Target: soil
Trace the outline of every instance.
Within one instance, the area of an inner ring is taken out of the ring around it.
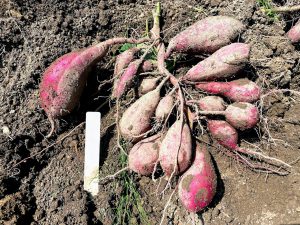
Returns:
[[[141,37],[145,31],[145,20],[151,21],[151,14],[155,1],[129,0],[88,0],[84,1],[76,0],[31,0],[27,1],[15,0],[1,0],[0,5],[0,133],[0,224],[113,224],[117,215],[115,210],[123,188],[117,178],[100,186],[100,194],[92,199],[83,189],[84,125],[77,127],[68,137],[49,148],[41,154],[36,154],[69,133],[72,129],[84,121],[86,111],[94,111],[106,100],[110,93],[110,84],[104,85],[99,92],[98,87],[102,80],[108,79],[113,74],[113,64],[111,60],[115,55],[117,47],[111,49],[110,54],[93,69],[80,105],[72,114],[61,119],[55,134],[49,139],[44,138],[50,128],[49,122],[39,103],[38,90],[41,76],[46,67],[58,57],[72,50],[79,49],[112,37],[122,36]],[[249,147],[248,142],[258,147],[267,154],[293,164],[289,176],[270,175],[254,172],[221,153],[223,149],[215,143],[209,149],[217,169],[218,179],[217,195],[212,203],[205,211],[195,215],[186,212],[175,194],[167,211],[164,224],[187,224],[204,222],[206,224],[300,224],[300,162],[298,161],[300,154],[300,113],[299,96],[284,91],[265,96],[262,104],[264,119],[257,128],[240,134],[241,145]],[[300,47],[292,45],[285,36],[285,32],[289,29],[298,15],[288,15],[273,21],[261,12],[255,1],[186,0],[162,1],[164,41],[168,42],[170,38],[190,24],[209,15],[227,15],[236,17],[247,25],[247,30],[238,39],[252,45],[250,65],[241,75],[259,83],[265,93],[274,88],[299,90],[300,79],[299,64]],[[100,110],[102,114],[101,177],[114,173],[122,168],[119,160],[120,150],[116,148],[116,133],[114,125],[116,109],[114,104],[106,104]],[[152,179],[128,172],[141,196],[141,201],[151,224],[159,224],[164,207],[172,191],[168,190],[163,197],[155,195],[158,182],[154,183]],[[138,212],[134,207],[132,217],[126,224],[140,224]],[[187,69],[177,68],[176,74],[183,74]],[[122,103],[122,110],[128,106],[125,99]],[[32,155],[32,157],[15,166],[18,162]],[[203,136],[206,140],[210,141],[209,136]]]

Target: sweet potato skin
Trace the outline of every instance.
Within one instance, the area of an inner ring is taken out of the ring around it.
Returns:
[[[215,82],[199,83],[195,85],[196,88],[207,92],[211,94],[219,94],[226,97],[230,100],[236,102],[253,102],[259,100],[261,91],[258,85],[255,83],[245,78],[244,79],[240,79],[229,82]]]
[[[160,101],[156,109],[155,114],[155,118],[159,121],[161,121],[167,118],[167,117],[170,113],[173,108],[174,104],[174,97],[171,95],[166,95],[168,96],[164,96]]]
[[[116,57],[116,60],[114,70],[114,76],[120,76],[120,75],[125,68],[134,60],[135,56],[135,55],[139,50],[138,48],[134,47],[135,48],[131,48],[123,52]]]
[[[131,140],[135,142],[142,138],[134,137],[141,135],[151,129],[151,119],[154,115],[155,111],[160,99],[160,92],[156,89],[142,96],[128,108],[125,111],[122,116],[119,124],[121,135],[126,139]]]
[[[44,73],[42,79],[40,86],[40,92],[41,104],[49,117],[53,118],[57,118],[65,115],[71,112],[77,104],[85,86],[89,70],[94,63],[105,55],[109,47],[103,44],[90,47],[84,50],[72,52],[62,56],[52,63]]]
[[[137,74],[139,67],[138,60],[131,62],[120,77],[120,78],[115,81],[113,90],[112,95],[113,98],[119,98],[124,94],[128,87],[132,84],[134,79]]]
[[[239,146],[237,146],[238,138],[238,134],[235,128],[231,126],[228,122],[220,120],[209,120],[207,124],[208,129],[213,138],[217,140],[219,144],[227,148],[231,149],[235,149]]]
[[[288,38],[290,39],[292,43],[296,43],[300,41],[300,22],[299,22],[289,30],[287,34]]]
[[[178,192],[179,198],[184,207],[190,212],[198,212],[202,210],[211,203],[216,192],[217,184],[217,178],[214,167],[212,163],[210,155],[204,145],[197,143],[196,148],[195,158],[190,168],[183,174],[178,187]]]
[[[214,80],[222,78],[227,78],[241,70],[249,60],[250,52],[250,45],[242,43],[233,43],[224,47],[223,47],[207,58],[200,62],[189,70],[183,79],[193,81],[199,81]]]
[[[160,136],[161,135],[158,134],[151,136],[140,141],[133,146],[129,153],[128,158],[129,168],[133,171],[139,174],[147,176],[152,174],[156,163],[158,159],[159,155],[159,149],[161,142]]]
[[[171,40],[166,51],[165,58],[168,58],[172,52],[193,53],[212,53],[224,46],[232,42],[245,28],[243,24],[239,21],[231,17],[225,16],[210,16],[195,23],[184,30],[171,39]]]
[[[161,78],[146,78],[144,79],[143,79],[140,86],[140,90],[141,94],[145,94],[149,92],[150,91],[154,90],[157,86],[158,84],[158,80]]]
[[[226,121],[230,123],[235,128],[240,130],[244,130],[252,128],[258,123],[259,119],[259,112],[256,106],[253,105],[249,103],[243,102],[237,102],[239,103],[234,103],[228,106],[225,111],[226,115]]]
[[[159,158],[160,164],[163,170],[168,177],[170,177],[174,170],[174,175],[177,175],[185,171],[189,166],[191,162],[192,154],[192,144],[191,133],[190,129],[185,121],[181,130],[182,120],[177,120],[169,129],[166,134],[162,142],[159,153]],[[176,158],[178,165],[176,168]]]
[[[225,103],[224,101],[221,97],[217,96],[208,96],[201,98],[198,102],[199,108],[204,111],[224,111],[225,109]]]

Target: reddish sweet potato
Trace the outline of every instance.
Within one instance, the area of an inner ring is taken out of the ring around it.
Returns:
[[[135,55],[139,50],[139,48],[133,47],[135,48],[131,48],[123,52],[116,57],[116,60],[114,70],[114,77],[116,77],[120,76],[123,70],[127,68],[130,63],[134,60]]]
[[[240,130],[245,130],[251,128],[252,128],[258,123],[259,119],[259,112],[256,106],[253,105],[249,103],[244,102],[240,102],[238,103],[234,103],[228,106],[225,111],[225,115],[226,119],[231,125]]]
[[[243,24],[239,21],[231,17],[225,16],[210,16],[195,23],[184,30],[171,39],[164,58],[168,58],[172,52],[195,53],[212,53],[233,41],[245,28]]]
[[[192,152],[192,142],[190,129],[185,121],[182,125],[182,120],[178,120],[168,129],[167,133],[162,142],[159,153],[159,158],[160,164],[163,170],[169,178],[174,171],[174,175],[177,175],[185,171],[189,166],[191,162]]]
[[[217,178],[214,167],[212,163],[210,155],[204,145],[197,143],[196,150],[195,158],[190,168],[183,174],[181,179],[179,183],[178,192],[179,198],[183,205],[188,211],[193,212],[198,212],[202,210],[211,203],[216,192],[217,184]]]
[[[223,146],[232,150],[234,150],[239,147],[238,146],[237,144],[238,142],[238,134],[235,128],[231,126],[228,122],[220,120],[208,120],[207,126],[209,131],[213,138],[217,140],[219,144]]]
[[[116,80],[114,86],[112,94],[113,99],[114,98],[119,98],[124,94],[127,89],[132,83],[134,79],[137,74],[140,64],[140,60],[136,60],[132,62],[131,62],[120,77],[120,78]]]
[[[88,73],[92,65],[105,56],[110,45],[129,42],[130,43],[138,43],[143,42],[148,39],[142,39],[138,40],[125,38],[114,38],[109,40],[108,40],[80,51],[74,52],[64,55],[51,64],[48,69],[44,72],[40,87],[40,97],[42,106],[50,118],[54,118],[62,116],[71,112],[78,103],[80,97],[85,85]]]
[[[151,175],[153,172],[154,168],[159,156],[159,150],[161,142],[159,133],[156,135],[152,136],[142,140],[135,144],[131,150],[130,151],[128,156],[129,168],[133,171],[139,174],[144,175]]]
[[[192,81],[196,81],[213,80],[221,78],[226,78],[234,74],[243,68],[249,60],[250,47],[248,44],[240,43],[234,43],[221,48],[209,57],[200,62],[189,70],[183,79]]]
[[[151,117],[153,117],[157,106],[160,100],[160,90],[161,88],[168,78],[165,78],[155,90],[151,91],[146,94],[142,96],[135,102],[124,112],[119,124],[121,134],[124,138],[129,139],[135,142],[141,139],[141,137],[138,137],[151,129]]]
[[[224,111],[225,109],[225,104],[224,100],[220,97],[216,96],[208,96],[201,98],[198,102],[199,107],[201,110],[208,111]]]
[[[158,84],[158,80],[161,78],[159,77],[157,78],[147,78],[143,79],[142,83],[141,81],[140,90],[141,94],[145,94],[149,92],[150,91],[154,90],[157,86]]]
[[[204,110],[206,111],[201,111],[200,114],[205,115],[221,115],[225,116],[227,122],[228,122],[234,127],[240,130],[245,130],[251,128],[252,128],[258,123],[259,119],[259,112],[257,107],[249,103],[245,102],[239,102],[231,104],[227,107],[225,111],[212,111]]]
[[[260,96],[260,90],[259,86],[255,83],[247,79],[240,79],[229,82],[218,82],[198,83],[194,86],[199,89],[207,92],[213,94],[219,94],[226,97],[230,100],[237,102],[253,102],[259,100]]]
[[[296,43],[300,41],[300,22],[299,22],[289,30],[287,34],[288,38],[290,39],[292,43]]]
[[[155,116],[158,121],[162,121],[167,118],[173,108],[174,104],[174,99],[172,95],[169,94],[167,95],[161,99],[157,107],[155,112]]]

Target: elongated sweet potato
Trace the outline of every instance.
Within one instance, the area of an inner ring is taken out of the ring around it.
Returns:
[[[62,56],[51,64],[48,69],[44,72],[40,86],[40,97],[42,106],[50,118],[56,118],[70,113],[78,103],[86,82],[87,76],[90,69],[94,64],[105,56],[108,51],[109,46],[122,43],[138,43],[146,41],[148,39],[142,39],[138,40],[125,38],[114,38],[85,49],[67,54]]]
[[[189,70],[183,79],[193,81],[199,81],[212,80],[229,77],[237,72],[242,69],[249,60],[250,48],[249,44],[239,43],[234,43],[221,48],[209,57],[200,62]]]
[[[151,119],[154,115],[157,106],[160,100],[160,91],[163,84],[169,79],[168,77],[163,80],[155,90],[151,91],[146,94],[142,96],[128,108],[123,114],[119,123],[120,131],[123,137],[132,140],[134,143],[142,138],[138,137],[151,129]]]
[[[226,97],[230,100],[237,102],[253,102],[259,100],[260,96],[260,90],[259,86],[255,83],[245,78],[244,79],[240,79],[229,82],[217,82],[197,83],[195,86],[196,88],[207,92],[213,94],[218,94]]]
[[[167,95],[161,99],[157,107],[155,112],[155,116],[158,121],[162,121],[167,118],[167,117],[171,112],[172,108],[173,110],[174,103],[174,99],[172,95],[169,94]]]
[[[135,47],[133,47],[123,52],[116,57],[116,60],[114,70],[114,76],[120,76],[123,70],[127,68],[130,63],[134,60],[135,56],[135,55],[139,50],[139,48]]]
[[[195,158],[190,168],[183,174],[179,183],[178,192],[179,198],[183,205],[188,211],[193,212],[198,212],[202,210],[210,204],[214,197],[216,192],[217,184],[217,178],[214,167],[212,163],[210,155],[204,145],[197,143],[196,148]]]
[[[114,98],[120,98],[125,92],[128,88],[133,82],[134,79],[137,74],[138,70],[140,66],[140,60],[136,60],[132,62],[131,62],[120,77],[120,78],[116,80],[114,86],[112,94],[113,99]]]
[[[239,21],[231,17],[225,16],[210,16],[195,23],[184,30],[171,39],[166,52],[165,57],[166,59],[170,56],[172,52],[195,53],[212,53],[224,46],[232,42],[245,28],[243,24]]]
[[[182,122],[181,120],[177,120],[169,129],[167,133],[162,142],[159,153],[159,158],[160,164],[163,170],[169,178],[174,171],[174,175],[177,175],[183,172],[188,168],[191,163],[192,153],[192,145],[191,132],[186,122]]]
[[[128,156],[129,168],[135,172],[142,175],[151,175],[153,172],[154,168],[159,156],[159,150],[161,142],[160,136],[161,135],[157,134],[142,140],[135,144],[130,151]]]

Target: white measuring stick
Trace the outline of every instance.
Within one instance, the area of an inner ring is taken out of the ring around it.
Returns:
[[[99,173],[100,153],[100,130],[101,116],[100,112],[86,112],[86,119],[85,142],[85,151],[84,174],[84,190],[88,191],[94,196],[98,194]]]

